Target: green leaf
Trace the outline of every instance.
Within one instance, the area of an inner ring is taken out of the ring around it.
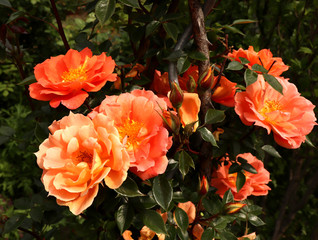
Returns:
[[[147,37],[151,34],[160,26],[160,22],[155,20],[153,21],[148,24],[147,23],[145,35]]]
[[[184,179],[184,177],[189,171],[189,170],[191,166],[194,170],[195,166],[193,160],[189,154],[185,151],[183,150],[178,154],[179,164],[179,169]]]
[[[242,64],[246,64],[250,63],[246,58],[240,57],[239,58]]]
[[[39,207],[33,207],[30,212],[30,215],[32,219],[33,220],[37,222],[41,222],[43,216],[43,212],[41,208]]]
[[[241,63],[237,61],[233,61],[229,63],[226,69],[229,70],[241,70],[243,67],[242,63]]]
[[[191,65],[191,63],[188,58],[189,57],[182,57],[178,59],[177,66],[178,73],[181,74],[185,72]]]
[[[316,148],[315,146],[311,141],[307,135],[306,138],[305,142],[310,146]]]
[[[179,30],[178,29],[176,25],[172,23],[166,22],[168,23],[163,23],[163,25],[164,29],[169,36],[176,42],[177,40]]]
[[[144,194],[140,192],[137,185],[134,180],[129,177],[127,177],[127,178],[124,182],[119,188],[115,189],[114,190],[121,195],[129,197],[145,196]]]
[[[263,75],[265,79],[265,81],[266,81],[277,91],[282,94],[283,94],[283,88],[281,84],[274,76],[267,74],[263,74]]]
[[[214,238],[215,237],[215,233],[213,229],[209,227],[203,232],[203,233],[201,237],[201,240],[210,240]]]
[[[5,234],[10,232],[14,230],[20,226],[26,218],[26,215],[22,214],[18,214],[11,216],[5,223],[3,232],[1,233]]]
[[[257,82],[258,74],[253,71],[249,69],[246,69],[244,73],[244,78],[246,85],[246,86],[250,86],[249,85],[254,83],[256,80]]]
[[[0,129],[0,145],[4,144],[5,143],[10,140],[10,138],[14,135],[15,131],[14,129],[8,126],[1,126]]]
[[[17,12],[13,12],[10,16],[6,23],[7,24],[25,15],[26,14],[22,11],[15,11]]]
[[[206,114],[205,117],[205,124],[213,124],[221,122],[225,119],[225,116],[224,111],[212,109],[209,109]]]
[[[253,225],[257,227],[260,226],[265,225],[265,224],[260,218],[255,215],[251,214],[249,214],[248,217],[249,222]]]
[[[116,218],[117,225],[121,233],[121,234],[126,230],[128,229],[131,224],[132,220],[133,220],[134,214],[133,208],[129,207],[129,205],[127,204],[122,204],[118,209],[115,216]]]
[[[243,186],[244,186],[246,179],[245,175],[241,172],[237,172],[236,187],[238,193]]]
[[[233,33],[237,33],[243,36],[245,36],[245,34],[238,29],[234,27],[227,25],[223,26],[223,28],[224,28],[233,32]]]
[[[202,61],[204,61],[208,59],[202,52],[197,51],[193,51],[189,53],[188,56],[192,59]]]
[[[11,8],[12,7],[11,3],[7,0],[0,0],[0,5]]]
[[[159,205],[166,211],[167,211],[170,204],[172,200],[173,190],[169,182],[164,175],[159,175],[154,179],[152,189],[154,197],[154,198]]]
[[[218,146],[214,137],[212,133],[205,127],[199,129],[198,130],[200,133],[203,140],[211,143],[212,145],[213,146],[218,147]]]
[[[230,174],[241,171],[242,169],[241,165],[237,164],[239,163],[234,163],[230,166],[229,170],[229,174]]]
[[[257,71],[263,73],[268,73],[268,70],[266,69],[262,66],[258,64],[254,64],[252,67],[252,70]]]
[[[36,82],[35,75],[32,75],[26,78],[22,81],[17,84],[17,85],[21,85],[19,86],[24,85],[29,85],[35,82]]]
[[[176,222],[178,226],[181,230],[182,232],[186,232],[189,225],[189,220],[188,216],[184,210],[178,207],[177,207],[175,211],[175,216]]]
[[[116,0],[100,0],[96,5],[95,9],[95,13],[97,18],[102,25],[112,16],[115,11]]]
[[[246,19],[237,19],[236,21],[235,19],[231,25],[244,24],[252,23],[257,22],[256,20]]]
[[[233,193],[232,195],[231,189],[230,189],[226,191],[223,197],[222,202],[224,204],[231,202],[235,201],[234,200]]]
[[[313,53],[312,49],[311,49],[307,47],[299,47],[301,48],[297,51],[307,54],[313,54]]]
[[[236,236],[234,235],[230,232],[229,232],[223,231],[225,232],[221,232],[219,233],[220,239],[221,240],[237,240]]]
[[[257,174],[257,171],[252,165],[248,163],[245,163],[240,166],[244,169],[244,170],[254,174]]]
[[[139,0],[119,0],[120,2],[128,6],[136,8],[140,8],[138,1]]]
[[[153,231],[159,234],[161,233],[166,234],[166,230],[164,222],[160,214],[153,210],[146,210],[143,215],[143,221],[144,225],[145,225]]]
[[[267,153],[274,157],[282,158],[278,151],[272,146],[270,145],[263,145],[261,149]]]
[[[218,196],[214,195],[212,197],[206,198],[208,197],[203,198],[202,203],[204,207],[205,210],[209,213],[213,215],[220,213],[223,207],[223,205]]]
[[[185,54],[182,50],[176,50],[178,51],[174,51],[167,57],[163,59],[171,61],[176,61],[180,58],[186,55]]]

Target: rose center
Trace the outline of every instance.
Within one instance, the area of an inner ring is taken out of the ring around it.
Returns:
[[[87,80],[87,73],[86,75],[87,70],[86,67],[88,58],[86,58],[85,62],[79,67],[75,69],[69,69],[69,71],[67,71],[63,72],[62,77],[61,75],[62,81],[63,82],[72,82],[77,81],[82,82]]]
[[[120,133],[121,140],[124,140],[126,137],[126,143],[127,147],[136,146],[141,139],[140,132],[141,128],[145,125],[142,123],[134,120],[128,119],[127,119],[122,126],[118,127],[119,135]]]
[[[281,110],[282,108],[282,107],[279,103],[278,101],[274,100],[266,100],[260,112],[264,117],[268,117],[265,115],[274,111]]]
[[[79,151],[74,160],[75,160],[76,165],[82,162],[86,162],[90,167],[92,162],[93,157],[94,156],[90,153],[86,151]]]

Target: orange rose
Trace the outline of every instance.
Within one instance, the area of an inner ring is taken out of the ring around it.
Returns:
[[[213,173],[211,181],[211,186],[217,188],[217,194],[223,198],[225,193],[229,188],[233,192],[234,200],[239,201],[246,199],[248,196],[253,195],[258,196],[263,195],[267,195],[270,188],[265,184],[268,184],[270,180],[269,173],[264,167],[263,162],[259,160],[254,156],[250,153],[245,153],[243,154],[239,154],[236,158],[240,157],[246,160],[251,165],[256,169],[257,173],[255,174],[245,171],[244,174],[246,178],[246,181],[242,188],[237,193],[236,183],[237,173],[229,174],[229,170],[231,163],[224,165],[224,163]]]
[[[245,235],[243,236],[238,238],[238,240],[247,240],[245,239],[255,240],[256,238],[257,237],[255,232],[251,233],[247,235]]]
[[[45,101],[50,101],[50,105],[54,108],[58,107],[60,103],[69,109],[75,109],[81,106],[88,96],[88,92],[97,92],[105,85],[107,81],[116,81],[116,74],[113,74],[115,63],[111,57],[107,57],[105,52],[98,56],[92,56],[92,51],[85,47],[81,52],[71,49],[64,55],[60,55],[46,60],[42,63],[35,66],[34,71],[35,77],[37,81],[29,86],[30,96],[35,99]]]
[[[193,131],[197,131],[196,130],[199,124],[198,122],[199,118],[198,119],[198,114],[200,110],[201,102],[197,93],[184,93],[184,96],[182,104],[180,108],[179,107],[179,111],[181,122],[184,128],[187,124],[189,124],[195,122],[194,128]]]
[[[221,77],[217,87],[216,85],[211,97],[212,101],[219,103],[225,106],[232,107],[234,107],[235,103],[234,98],[236,91],[237,88],[236,87],[237,84],[230,81],[226,78],[226,77],[222,76]],[[217,80],[218,76],[215,76],[214,79],[214,83],[216,83],[216,78]]]
[[[274,76],[280,76],[283,72],[288,70],[289,66],[285,65],[282,60],[282,59],[278,57],[274,57],[269,49],[263,49],[259,52],[255,52],[253,46],[249,46],[248,50],[244,50],[241,48],[238,50],[233,50],[233,52],[228,54],[228,57],[232,58],[237,61],[241,63],[240,57],[246,59],[250,62],[247,65],[250,69],[254,64],[258,64],[262,66],[266,69],[269,70],[268,74],[270,74]]]
[[[294,149],[300,147],[301,143],[306,140],[306,135],[310,133],[315,125],[316,118],[313,110],[315,106],[308,100],[303,97],[301,97],[295,85],[289,82],[283,78],[277,77],[277,80],[283,85],[283,95],[278,92],[269,85],[264,79],[262,75],[259,75],[257,81],[247,87],[245,92],[240,92],[235,95],[235,110],[244,124],[249,126],[253,124],[265,128],[269,135],[271,131],[273,131],[275,141],[280,145],[286,148]]]
[[[127,173],[129,166],[129,156],[120,140],[119,134],[112,121],[107,117],[102,114],[98,114],[93,120],[81,114],[70,114],[58,121],[54,121],[49,128],[51,135],[40,145],[39,150],[36,154],[37,158],[37,163],[43,171],[41,179],[46,190],[57,199],[57,203],[60,205],[68,206],[71,212],[76,215],[79,214],[91,205],[98,191],[99,183],[104,180],[105,184],[110,188],[114,189],[119,187],[127,177]]]
[[[166,102],[161,98],[157,97],[152,91],[139,90],[135,90],[130,93],[124,93],[118,96],[108,96],[103,101],[99,107],[95,108],[93,112],[88,115],[92,118],[99,112],[104,114],[114,121],[114,123],[118,130],[120,135],[120,138],[130,156],[130,170],[144,180],[148,179],[163,173],[166,169],[168,162],[166,154],[172,143],[172,139],[169,135],[168,131],[163,124],[163,120],[159,114],[162,110],[167,110]]]

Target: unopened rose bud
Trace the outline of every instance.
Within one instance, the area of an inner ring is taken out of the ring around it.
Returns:
[[[200,76],[198,81],[198,85],[201,89],[206,90],[210,89],[213,83],[214,79],[214,68],[212,71],[212,67],[208,67],[210,68],[208,69]]]
[[[237,202],[229,202],[231,203],[227,203],[224,207],[224,210],[226,214],[233,214],[239,211],[245,206],[247,205],[239,202],[235,203]]]
[[[180,129],[180,120],[178,116],[177,116],[175,112],[169,111],[163,111],[163,115],[162,117],[164,121],[164,126],[169,130],[176,134],[178,134]]]
[[[194,79],[190,74],[189,77],[189,78],[186,84],[188,92],[193,93],[195,90],[197,86],[197,85]]]
[[[175,109],[177,110],[181,107],[183,100],[183,92],[180,87],[178,83],[174,82],[172,83],[171,84],[171,91],[169,97],[169,99]]]
[[[209,188],[209,184],[205,176],[203,176],[200,183],[200,195],[204,195],[208,192]]]

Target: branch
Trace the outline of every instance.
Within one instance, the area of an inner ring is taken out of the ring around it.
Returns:
[[[58,26],[58,31],[62,39],[64,46],[67,52],[70,48],[70,47],[67,41],[63,28],[60,17],[57,10],[55,2],[55,0],[50,0],[53,12],[55,16]]]

